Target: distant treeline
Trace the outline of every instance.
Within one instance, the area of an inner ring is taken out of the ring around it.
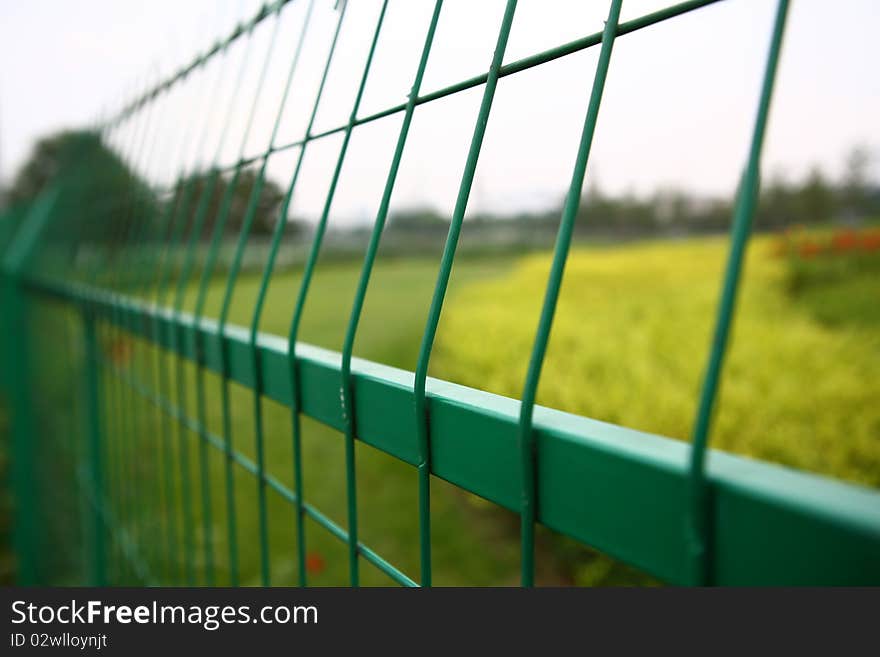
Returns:
[[[880,218],[880,186],[869,178],[869,155],[865,148],[854,148],[848,156],[843,176],[838,180],[830,179],[819,167],[815,167],[801,180],[789,180],[778,174],[763,182],[755,219],[756,229],[773,230],[791,226],[833,223],[856,224],[868,218]],[[682,189],[666,189],[641,198],[631,193],[613,197],[594,185],[585,192],[576,219],[576,233],[620,238],[656,235],[715,233],[729,229],[733,211],[733,194],[724,198],[701,197]],[[486,228],[534,230],[541,226],[553,231],[561,218],[562,203],[556,208],[542,212],[507,215],[487,214],[469,216],[468,221]],[[445,231],[449,220],[429,208],[397,212],[391,218],[389,230],[400,232]]]
[[[257,241],[272,234],[282,211],[286,190],[251,166],[238,172],[207,171],[183,178],[160,190],[148,184],[94,132],[66,131],[41,139],[5,193],[7,205],[24,207],[51,181],[61,181],[66,188],[63,198],[64,225],[55,227],[59,241],[94,244],[108,246],[174,240],[173,226],[180,240],[205,242],[217,234],[224,242],[238,235],[247,216],[253,216],[249,235]],[[733,193],[723,198],[707,198],[682,189],[665,189],[646,196],[608,194],[594,184],[585,191],[576,219],[576,235],[620,240],[647,236],[713,233],[729,229],[733,211]],[[880,218],[880,186],[869,178],[870,158],[866,148],[855,148],[847,155],[843,175],[834,181],[816,166],[801,180],[787,180],[777,174],[764,181],[755,220],[756,229],[777,229],[799,224],[836,223],[854,224],[866,218]],[[562,202],[556,207],[540,212],[512,214],[467,214],[470,238],[479,248],[543,247],[551,243],[561,215]],[[418,250],[420,245],[432,246],[448,228],[450,218],[430,208],[400,209],[389,216],[385,240],[402,252]],[[327,247],[358,252],[369,225],[342,228],[331,218]],[[315,221],[286,216],[284,237],[309,239]]]

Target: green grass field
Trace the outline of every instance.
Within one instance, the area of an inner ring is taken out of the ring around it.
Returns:
[[[880,285],[875,267],[805,262],[796,266],[776,255],[770,238],[756,238],[751,247],[712,442],[714,447],[880,487],[880,330],[876,311]],[[538,399],[543,404],[672,437],[688,439],[707,348],[727,243],[720,238],[573,250]],[[456,263],[431,374],[506,395],[519,397],[550,257],[540,254],[507,259],[465,260]],[[518,579],[517,517],[435,479],[432,487],[435,584],[516,584]],[[436,272],[434,260],[394,260],[380,263],[370,290],[355,352],[358,356],[412,370]],[[418,580],[417,480],[414,469],[359,443],[357,457],[360,538],[385,558]],[[346,526],[343,440],[339,433],[305,419],[304,468],[305,498],[341,525]],[[539,535],[538,580],[546,584],[646,583],[647,577],[544,531]],[[304,341],[339,350],[359,264],[320,265],[306,310],[301,336]],[[256,479],[239,468],[235,480],[238,547],[243,583],[258,584],[259,555]],[[297,576],[293,509],[272,491],[268,495],[273,584],[295,584]],[[347,584],[347,547],[310,520],[306,525],[311,584]],[[273,402],[263,402],[268,472],[290,487],[293,483],[289,412]],[[209,447],[212,540],[218,584],[228,581],[225,490],[221,453]],[[286,336],[298,278],[295,273],[278,274],[273,278],[261,329]],[[236,449],[254,458],[252,393],[232,386],[233,438]],[[196,436],[189,434],[196,578],[202,582],[204,537]],[[236,288],[230,322],[248,325],[258,279],[244,275]],[[134,540],[147,544],[148,556],[161,563],[166,526],[135,525]],[[208,427],[221,434],[220,378],[206,374]],[[139,403],[136,409],[150,436],[159,436],[158,414],[149,404]],[[128,365],[139,378],[150,373],[147,348],[141,345]],[[139,459],[134,480],[146,487],[156,464],[149,458]],[[389,584],[389,578],[362,561],[363,584]],[[196,416],[194,372],[187,369],[187,413]],[[212,286],[206,315],[215,315],[224,289],[219,281]],[[127,484],[122,489],[136,518],[139,509]]]

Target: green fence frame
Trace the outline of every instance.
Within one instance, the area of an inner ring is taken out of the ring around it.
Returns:
[[[535,405],[535,400],[615,39],[720,1],[689,0],[627,22],[619,22],[622,0],[612,0],[604,30],[517,61],[502,63],[517,3],[507,0],[487,73],[422,96],[420,92],[443,3],[436,0],[407,102],[361,118],[357,115],[389,3],[382,4],[348,122],[314,135],[313,127],[346,12],[342,2],[305,135],[294,143],[276,144],[278,129],[310,22],[314,0],[309,1],[268,146],[259,157],[243,158],[282,13],[293,0],[270,3],[180,71],[153,86],[95,128],[104,140],[124,133],[123,159],[147,167],[156,163],[155,136],[177,118],[163,116],[156,101],[214,63],[217,80],[201,95],[206,107],[227,112],[220,142],[206,171],[187,165],[192,152],[205,154],[211,145],[195,111],[177,153],[178,182],[164,192],[174,199],[157,219],[162,241],[158,249],[146,236],[152,222],[120,222],[118,241],[128,246],[140,245],[149,275],[131,277],[122,262],[72,277],[35,267],[52,231],[64,231],[64,193],[76,180],[58,180],[28,209],[3,254],[5,358],[12,426],[17,572],[22,585],[48,582],[41,560],[34,415],[38,389],[32,379],[30,313],[33,304],[51,299],[78,314],[82,329],[84,381],[70,382],[81,398],[85,443],[77,472],[88,532],[89,583],[108,585],[111,550],[121,554],[139,582],[195,584],[193,505],[201,501],[201,521],[210,527],[213,507],[207,473],[209,449],[224,454],[230,581],[216,581],[212,540],[204,540],[204,584],[238,584],[234,472],[237,467],[251,474],[257,484],[261,584],[272,584],[266,494],[271,488],[294,508],[300,584],[306,585],[305,518],[310,518],[348,546],[350,583],[356,587],[363,558],[404,586],[431,586],[431,475],[521,514],[522,585],[534,585],[534,527],[539,522],[675,585],[880,584],[880,492],[708,449],[710,429],[743,260],[759,188],[761,151],[789,2],[778,1],[751,142],[736,200],[730,250],[691,445]],[[428,377],[428,366],[494,95],[499,79],[595,45],[601,48],[520,402]],[[353,345],[413,115],[423,104],[481,85],[482,96],[414,374],[353,357]],[[395,113],[403,118],[362,267],[341,354],[300,342],[299,327],[351,135],[360,126]],[[271,154],[299,148],[279,217],[286,217],[310,142],[341,133],[342,144],[307,260],[286,340],[257,330],[287,221],[277,220],[249,327],[228,323],[229,308]],[[418,469],[420,570],[417,581],[359,540],[356,492],[356,439]],[[176,492],[170,482],[173,467],[181,472],[182,537],[170,522],[162,546],[169,572],[152,573],[130,501],[139,491],[119,495],[119,472],[104,461],[112,457],[120,468],[134,459],[137,444],[125,444],[139,412],[135,399],[152,403],[162,416],[161,446],[177,439],[181,462],[173,463],[169,450],[153,494],[169,503]],[[303,414],[344,433],[348,524],[342,527],[303,499],[300,419]],[[257,27],[269,20],[273,30],[236,162],[227,165],[219,158],[230,135],[230,113],[221,92],[230,46],[243,45],[239,85]],[[227,276],[221,310],[216,320],[203,316],[207,286],[216,270],[220,243],[240,171],[253,164],[258,172]],[[265,397],[291,409],[293,489],[268,474],[264,464],[262,402]],[[101,356],[97,336],[99,332],[135,337],[161,348],[154,360],[126,373]],[[255,460],[233,449],[229,399],[231,382],[253,392]],[[196,248],[215,188],[225,184],[200,279],[192,281]],[[204,376],[209,372],[220,375],[223,410],[222,436],[207,429]],[[196,365],[196,417],[188,416],[183,364]],[[138,217],[146,201],[133,195],[119,211]],[[184,292],[197,281],[195,313],[183,312]],[[200,467],[196,483],[188,476],[191,447]],[[105,395],[104,376],[121,382]]]

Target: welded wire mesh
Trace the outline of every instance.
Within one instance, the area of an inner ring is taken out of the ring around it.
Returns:
[[[439,477],[521,515],[521,583],[534,584],[535,526],[542,523],[668,581],[692,584],[822,580],[856,582],[880,579],[876,557],[880,536],[875,495],[721,455],[706,469],[710,423],[759,183],[760,160],[788,4],[778,1],[748,154],[736,200],[728,262],[691,447],[535,407],[536,396],[607,76],[613,75],[615,41],[718,1],[691,0],[621,23],[621,0],[611,0],[603,30],[506,64],[504,55],[518,3],[507,0],[484,73],[424,94],[422,86],[444,5],[436,0],[426,24],[412,26],[423,38],[406,101],[363,115],[361,105],[390,5],[383,1],[371,26],[363,60],[337,62],[348,8],[310,0],[272,2],[173,74],[146,87],[120,109],[102,116],[69,147],[69,160],[35,203],[26,209],[4,252],[16,484],[19,571],[24,582],[58,581],[61,571],[97,583],[241,585],[241,545],[257,546],[257,584],[274,584],[271,494],[289,506],[298,583],[309,584],[309,535],[323,531],[345,544],[350,585],[359,585],[364,561],[404,586],[432,585],[432,478]],[[430,379],[427,372],[498,81],[588,48],[599,50],[597,65],[570,85],[590,91],[570,180],[520,403]],[[413,374],[353,358],[358,331],[412,121],[424,105],[473,89],[481,95]],[[385,178],[365,249],[340,353],[326,352],[304,344],[299,333],[351,139],[363,127],[392,115],[401,118]],[[405,572],[360,539],[359,510],[372,501],[358,498],[356,441],[376,447],[416,470],[419,572]],[[288,212],[300,186],[304,160],[316,143],[340,139],[321,212],[305,247],[286,340],[259,331],[278,260],[290,249]],[[303,460],[303,416],[342,431],[346,518],[333,519],[305,495]],[[246,327],[229,322],[247,247],[253,244],[270,161],[287,153],[287,182],[256,264],[259,277]],[[344,123],[318,130],[316,121],[331,70],[355,66],[355,85]],[[279,476],[266,461],[266,402],[285,407],[291,455],[288,476]],[[69,568],[52,564],[60,545],[46,533],[48,512],[68,504],[69,539],[81,555]],[[113,186],[101,176],[101,159],[114,158],[150,182]],[[281,140],[285,111],[294,99],[303,108],[302,135]],[[310,85],[299,78],[305,46],[312,39],[323,58]],[[251,421],[248,435],[233,435],[243,403]],[[55,422],[69,427],[64,453],[56,450]],[[256,487],[255,507],[241,508],[242,485]],[[282,63],[281,89],[273,89],[266,72]],[[786,555],[807,549],[810,567],[793,564]],[[39,359],[63,343],[55,363]],[[51,387],[70,393],[52,401]],[[295,30],[283,21],[296,10]],[[223,243],[232,228],[235,246]]]

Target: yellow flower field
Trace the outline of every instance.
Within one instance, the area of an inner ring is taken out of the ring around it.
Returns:
[[[880,277],[868,272],[805,290],[792,291],[789,262],[777,255],[772,238],[759,236],[750,247],[711,443],[713,447],[880,487],[880,323],[873,321],[880,298]],[[713,238],[675,242],[653,242],[609,248],[576,248],[571,252],[538,397],[538,403],[674,438],[689,439],[708,348],[728,240]],[[474,281],[458,291],[444,313],[442,335],[432,371],[460,383],[519,398],[550,262],[549,253],[524,257],[503,278]]]

